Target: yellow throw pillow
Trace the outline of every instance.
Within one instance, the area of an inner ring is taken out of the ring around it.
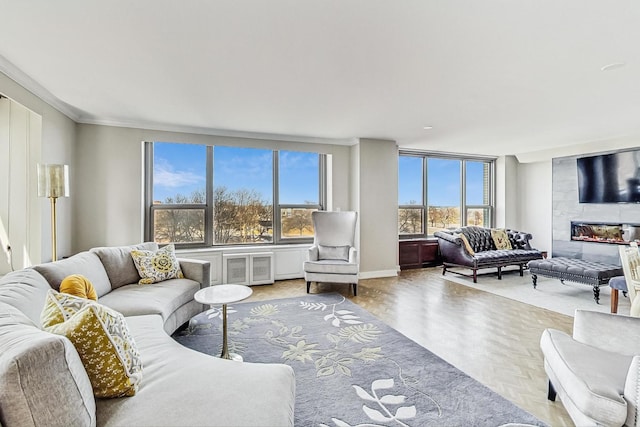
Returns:
[[[491,229],[491,235],[495,245],[497,249],[509,250],[513,249],[511,244],[506,230],[502,229]]]
[[[45,329],[68,320],[72,316],[81,309],[93,301],[87,299],[78,297],[70,294],[62,293],[50,289],[47,294],[44,307],[41,313],[41,319],[42,328]]]
[[[66,277],[60,284],[60,292],[70,294],[79,297],[97,301],[97,294],[91,282],[84,276],[78,274],[74,274]]]
[[[464,234],[460,233],[461,234],[456,234],[453,236],[458,237],[461,239],[466,250],[471,256],[475,255],[475,253],[469,242],[467,238]]]
[[[137,270],[141,278],[138,283],[141,284],[149,284],[166,280],[173,278],[182,278],[184,277],[175,254],[174,244],[170,244],[155,252],[151,251],[132,250],[131,255]]]
[[[111,398],[135,395],[142,377],[142,365],[141,358],[134,340],[130,333],[124,317],[121,313],[94,302],[90,302],[63,322],[46,328],[47,331],[67,337],[73,344],[80,357],[91,383],[95,397],[101,398]]]

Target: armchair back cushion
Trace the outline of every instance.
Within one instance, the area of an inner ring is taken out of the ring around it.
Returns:
[[[346,246],[354,246],[355,231],[357,216],[357,212],[337,212],[317,211],[312,213],[312,218],[314,226],[314,243],[319,246],[331,246],[335,247]]]

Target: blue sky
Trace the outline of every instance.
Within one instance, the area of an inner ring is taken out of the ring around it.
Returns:
[[[172,197],[179,193],[189,195],[195,190],[206,188],[206,147],[201,145],[170,143],[154,143],[154,200],[164,201],[168,197]],[[258,191],[266,202],[271,203],[273,191],[272,185],[273,163],[271,150],[236,147],[216,146],[214,150],[214,186],[226,186],[229,190],[250,189]],[[318,204],[318,153],[281,151],[279,160],[280,172],[280,204],[302,204],[308,201]]]
[[[179,193],[189,195],[195,190],[206,188],[206,147],[202,145],[170,143],[155,143],[154,148],[154,200],[162,201]],[[254,189],[261,193],[264,201],[272,203],[272,150],[236,147],[216,146],[214,150],[214,186],[226,186],[229,190],[246,189]],[[291,204],[318,203],[318,154],[309,152],[281,151],[279,160],[280,174],[280,204]],[[458,206],[460,202],[460,160],[429,158],[427,166],[428,172],[428,204],[439,206]],[[422,157],[399,156],[399,204],[408,204],[413,200],[420,204],[422,197]],[[483,187],[483,163],[467,161],[467,205],[482,205]]]
[[[428,186],[428,204],[438,206],[460,206],[460,172],[461,164],[460,160],[429,158],[427,162]],[[409,204],[412,200],[421,205],[422,197],[422,157],[399,156],[399,204]],[[483,163],[467,161],[467,205],[478,205],[483,204]]]

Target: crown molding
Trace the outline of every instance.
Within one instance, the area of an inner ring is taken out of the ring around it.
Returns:
[[[352,146],[358,143],[358,138],[328,138],[281,134],[259,132],[241,131],[182,125],[168,124],[129,120],[116,120],[82,116],[77,121],[78,123],[96,125],[142,129],[157,131],[175,132],[224,137],[252,139],[280,141],[308,143],[338,145]]]
[[[21,70],[8,60],[4,56],[0,55],[0,71],[19,85],[72,120],[77,122],[82,114],[76,109],[58,98],[43,86]]]

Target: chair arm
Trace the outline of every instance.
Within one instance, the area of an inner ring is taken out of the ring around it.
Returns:
[[[444,232],[435,232],[434,236],[438,238],[439,248],[443,261],[454,264],[469,266],[475,266],[476,261],[474,257],[469,254],[465,248],[461,238],[453,236],[452,234]]]
[[[632,427],[640,427],[640,356],[634,356],[627,375],[624,390],[624,398],[627,403],[627,419],[625,425]]]
[[[357,249],[353,247],[350,247],[349,252],[349,257],[348,262],[351,263],[357,263]]]
[[[201,288],[210,286],[211,282],[211,263],[207,261],[192,259],[179,258],[180,267],[183,273],[184,277],[199,282]]]
[[[628,338],[631,337],[640,336],[640,318],[596,312],[584,310],[576,310],[575,315],[573,329],[573,338],[577,341],[608,351],[631,356],[640,355],[640,340]]]
[[[313,245],[308,250],[308,260],[311,261],[318,261],[319,254],[318,247],[319,246]]]

